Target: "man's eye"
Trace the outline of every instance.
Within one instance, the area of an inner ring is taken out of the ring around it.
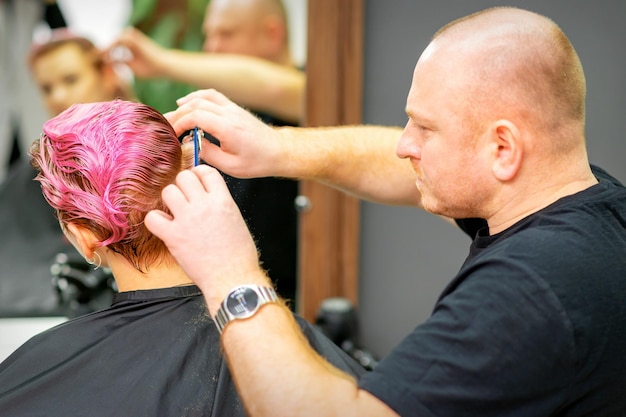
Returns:
[[[69,85],[72,85],[76,83],[78,79],[78,76],[74,75],[69,75],[65,77],[64,78],[64,82]]]

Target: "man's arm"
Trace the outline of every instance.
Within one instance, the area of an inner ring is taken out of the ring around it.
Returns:
[[[215,88],[242,106],[266,113],[283,120],[296,123],[302,119],[304,93],[306,84],[306,73],[296,68],[277,64],[260,58],[234,54],[221,54],[202,52],[193,52],[163,48],[137,29],[131,28],[125,31],[112,47],[125,46],[133,55],[125,62],[138,78],[166,78],[194,85],[200,88]]]
[[[239,393],[250,416],[280,416],[284,415],[303,416],[397,416],[389,407],[367,392],[360,390],[352,378],[333,367],[314,351],[303,336],[290,311],[283,304],[271,303],[263,306],[254,316],[247,319],[231,321],[224,329],[222,344]],[[152,211],[146,216],[145,223],[149,230],[164,241],[181,266],[203,291],[211,316],[215,316],[220,304],[230,290],[241,284],[272,285],[260,267],[256,248],[243,219],[219,172],[205,165],[179,173],[175,185],[167,186],[163,192],[163,200],[171,211],[172,217],[160,211]]]
[[[364,199],[387,204],[420,206],[420,196],[415,184],[415,176],[410,163],[397,157],[395,153],[396,144],[402,132],[401,128],[380,126],[353,126],[310,128],[271,128],[215,90],[200,90],[179,100],[179,109],[166,115],[178,134],[197,126],[217,138],[222,143],[219,147],[205,140],[201,157],[208,163],[231,175],[242,178],[251,178],[271,176],[308,180],[316,180]]]
[[[225,328],[222,340],[223,347],[238,390],[248,411],[251,416],[273,416],[282,415],[305,416],[397,416],[388,406],[367,392],[359,389],[354,379],[333,367],[313,351],[303,338],[287,307],[269,304],[263,307],[251,320],[234,321]]]

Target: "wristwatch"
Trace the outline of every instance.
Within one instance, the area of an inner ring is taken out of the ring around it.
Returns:
[[[233,289],[226,297],[222,303],[215,317],[215,323],[221,335],[225,326],[232,320],[248,318],[255,314],[262,305],[272,302],[278,302],[279,298],[273,288],[256,285],[242,285]]]

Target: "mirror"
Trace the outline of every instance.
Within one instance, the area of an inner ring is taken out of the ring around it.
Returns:
[[[307,85],[305,125],[310,126],[328,126],[344,124],[357,124],[361,122],[362,59],[363,39],[363,0],[316,0],[308,3]],[[309,321],[314,321],[320,304],[325,298],[339,296],[348,298],[355,306],[358,302],[359,201],[343,193],[318,183],[302,181],[300,185],[300,195],[306,196],[310,202],[310,209],[300,214],[298,294],[298,312]]]

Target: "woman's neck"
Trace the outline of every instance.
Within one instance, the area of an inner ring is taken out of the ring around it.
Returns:
[[[144,272],[139,271],[122,256],[108,249],[106,251],[106,261],[116,281],[117,286],[120,292],[165,288],[194,284],[192,280],[187,276],[179,265],[173,261],[165,261],[151,266]]]

